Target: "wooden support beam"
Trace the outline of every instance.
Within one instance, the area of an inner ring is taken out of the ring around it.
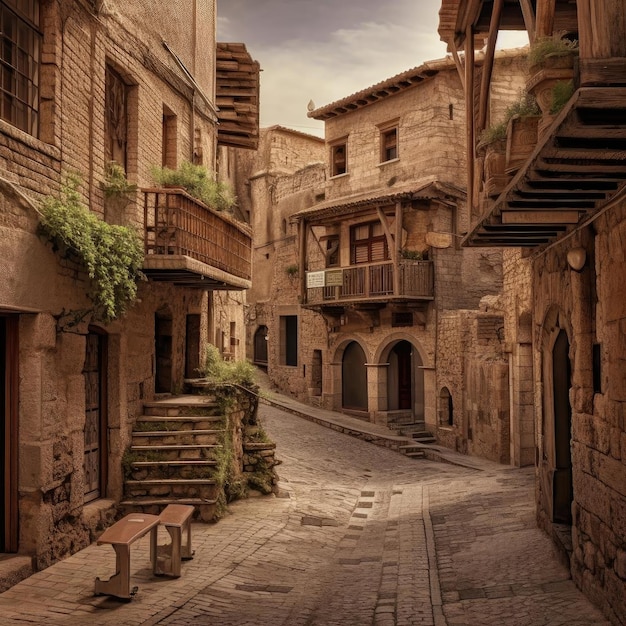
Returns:
[[[463,90],[465,90],[465,70],[456,45],[452,41],[452,56],[456,66],[462,86]]]
[[[536,18],[534,9],[531,0],[520,0],[520,4],[524,20],[528,34],[531,45],[535,40],[536,28]]]
[[[475,61],[474,50],[474,34],[472,26],[470,24],[467,28],[465,46],[465,94],[466,116],[466,152],[467,184],[467,196],[470,207],[470,215],[474,214],[475,158],[475,119],[474,86]]]
[[[489,94],[494,63],[496,43],[505,0],[494,0],[491,17],[486,54],[484,59],[480,93],[478,122],[477,129],[478,133],[485,129],[487,124],[487,116],[489,101]]]
[[[538,38],[552,35],[554,31],[555,12],[556,6],[556,0],[537,0],[536,7],[536,35]]]

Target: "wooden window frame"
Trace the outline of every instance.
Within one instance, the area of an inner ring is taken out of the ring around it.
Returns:
[[[15,1],[3,0],[0,4],[0,18],[5,25],[10,24],[13,30],[3,29],[3,44],[0,50],[0,118],[19,129],[37,138],[39,137],[39,89],[41,69],[40,56],[43,38],[40,28],[40,0],[31,0],[29,12],[25,13],[21,9],[23,5]],[[23,41],[23,36],[27,32],[27,41]]]
[[[396,121],[379,126],[380,163],[385,163],[397,160],[399,159],[399,126],[397,120]]]
[[[374,227],[378,226],[382,227],[379,221],[372,221],[363,223],[356,224],[350,227],[350,261],[351,265],[378,262],[382,262],[390,260],[389,250],[384,230],[380,236],[372,233]],[[360,239],[356,238],[357,229],[365,227],[368,227],[369,231],[368,237]],[[367,246],[367,260],[359,259],[357,253],[357,247]],[[384,247],[383,258],[376,258],[374,252],[375,246],[379,245],[382,243]]]
[[[347,138],[345,138],[331,143],[330,148],[330,159],[331,177],[334,177],[344,175],[348,173],[348,145]]]

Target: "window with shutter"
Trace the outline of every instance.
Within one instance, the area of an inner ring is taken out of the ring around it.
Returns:
[[[379,222],[373,222],[356,226],[351,229],[351,264],[378,262],[390,259],[386,238],[382,226]]]

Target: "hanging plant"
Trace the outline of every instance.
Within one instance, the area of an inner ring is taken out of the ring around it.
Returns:
[[[86,270],[91,281],[88,295],[94,304],[94,318],[108,322],[121,316],[134,302],[137,296],[137,281],[144,278],[141,269],[144,257],[142,240],[132,228],[105,223],[84,206],[78,190],[81,181],[77,175],[67,175],[58,197],[49,197],[44,200],[41,210],[40,230],[53,244],[57,250],[68,250],[75,254]]]
[[[105,179],[102,184],[102,188],[107,198],[127,195],[137,191],[137,185],[128,182],[124,168],[116,162],[109,162],[105,169]]]
[[[182,187],[191,195],[208,206],[219,211],[230,211],[235,204],[236,199],[230,185],[215,180],[205,167],[185,161],[175,170],[165,167],[153,167],[151,171],[154,181],[161,185]]]

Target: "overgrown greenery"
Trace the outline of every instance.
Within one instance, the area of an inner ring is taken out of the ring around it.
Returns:
[[[528,63],[530,67],[543,63],[548,56],[564,56],[578,53],[578,41],[568,39],[563,37],[563,33],[556,33],[552,35],[538,38],[530,47],[528,57]]]
[[[102,188],[106,197],[114,197],[135,192],[137,190],[137,186],[128,182],[124,168],[116,162],[109,162],[106,167],[105,172],[105,179],[102,185]]]
[[[403,247],[400,251],[401,258],[409,260],[423,260],[423,254],[421,251],[411,250],[404,248]]]
[[[286,267],[285,270],[287,274],[290,278],[293,278],[297,276],[299,271],[299,268],[297,264],[293,264]]]
[[[557,81],[552,89],[551,100],[550,113],[554,115],[561,111],[561,110],[573,95],[575,90],[574,83],[571,79],[567,81]]]
[[[209,344],[206,349],[204,363],[200,370],[201,374],[210,381],[216,383],[228,383],[237,384],[247,387],[251,387],[255,385],[255,368],[249,361],[225,361],[216,346]]]
[[[480,143],[487,144],[506,139],[508,124],[511,119],[516,116],[524,117],[529,116],[540,115],[540,110],[535,97],[527,92],[522,90],[519,95],[518,99],[507,108],[504,114],[504,118],[501,122],[491,125],[482,132],[480,136]]]
[[[151,173],[155,181],[161,185],[179,186],[185,189],[188,193],[208,206],[220,211],[231,211],[236,201],[232,188],[227,184],[216,180],[205,167],[185,161],[176,170],[165,167],[153,167]]]
[[[71,251],[77,256],[91,279],[88,295],[94,304],[94,318],[106,322],[121,317],[137,298],[137,282],[144,277],[141,271],[144,256],[142,240],[132,228],[106,223],[84,206],[78,189],[81,181],[78,175],[70,174],[66,178],[59,195],[55,197],[50,196],[44,200],[41,211],[40,231],[59,249]]]

